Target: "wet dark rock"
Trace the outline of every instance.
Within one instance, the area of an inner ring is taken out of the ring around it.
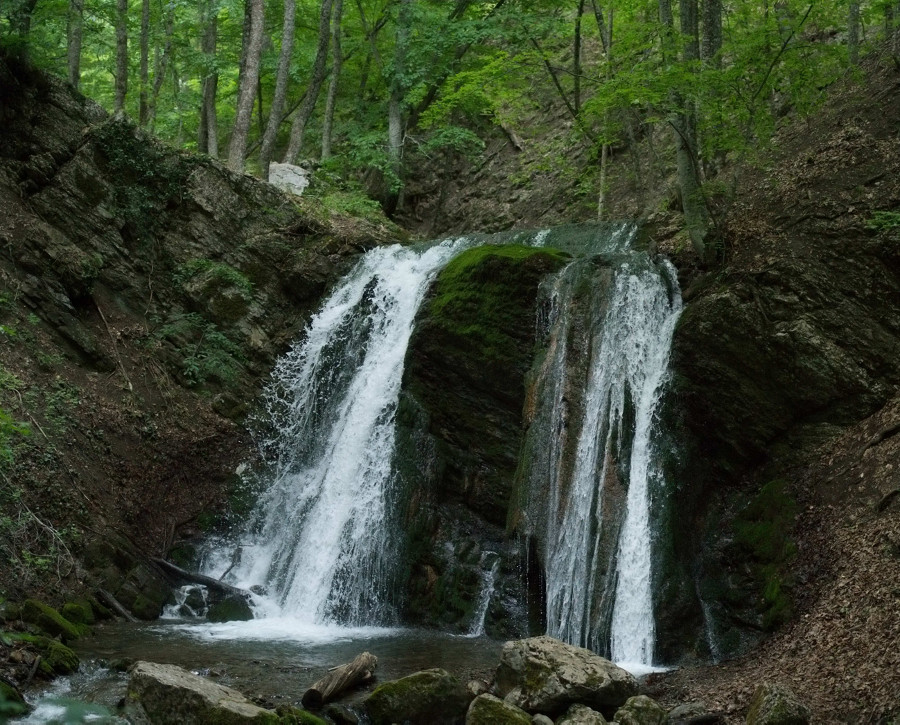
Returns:
[[[251,607],[244,596],[237,594],[233,594],[226,596],[210,605],[207,611],[207,620],[213,622],[240,621],[252,620],[254,617]]]
[[[755,690],[746,719],[747,725],[807,725],[810,721],[810,711],[788,688],[772,683],[764,683]]]

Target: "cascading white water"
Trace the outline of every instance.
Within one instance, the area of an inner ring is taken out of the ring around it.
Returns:
[[[499,555],[491,551],[485,551],[482,555],[479,563],[482,569],[482,584],[479,599],[474,610],[472,624],[468,633],[469,637],[478,637],[485,634],[485,621],[490,601],[495,590],[496,578],[501,559]]]
[[[587,261],[576,261],[558,276],[550,293],[552,334],[544,375],[543,408],[535,420],[548,430],[540,434],[537,448],[546,451],[547,461],[532,470],[532,486],[543,486],[547,492],[545,540],[547,633],[598,651],[609,651],[616,661],[648,665],[652,663],[654,635],[651,583],[650,487],[662,476],[655,461],[655,419],[666,375],[670,345],[681,304],[672,268],[666,263],[657,267],[641,252],[624,252],[621,234],[604,251],[620,253],[614,256],[608,294],[593,293],[592,310],[580,323],[582,357],[587,357],[586,385],[581,396],[581,421],[572,421],[571,387],[579,383],[570,379],[572,363],[568,358],[575,332],[568,310]],[[623,483],[627,491],[619,505],[625,511],[620,525],[605,507],[613,505]],[[568,429],[577,430],[577,441],[567,441]],[[615,534],[614,526],[621,526],[616,543]]]
[[[292,617],[312,623],[370,624],[389,620],[390,552],[390,485],[395,416],[406,350],[416,313],[435,273],[466,244],[456,239],[422,250],[397,245],[369,251],[331,295],[309,325],[303,341],[279,361],[265,396],[267,416],[275,433],[261,443],[270,483],[259,501],[257,535],[242,548],[241,561],[230,577],[239,586],[265,585],[268,590],[269,613]]]

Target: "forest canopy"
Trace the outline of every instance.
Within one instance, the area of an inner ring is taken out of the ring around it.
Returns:
[[[890,0],[600,0],[195,0],[2,0],[0,35],[5,48],[25,52],[35,64],[67,78],[77,89],[113,111],[120,111],[172,144],[223,158],[232,169],[267,177],[270,162],[317,162],[346,182],[361,183],[391,211],[403,184],[405,153],[447,151],[476,157],[481,152],[483,129],[496,125],[518,144],[517,129],[551,106],[559,108],[568,129],[567,148],[586,150],[595,161],[584,184],[598,197],[598,215],[603,217],[609,155],[655,133],[669,139],[656,161],[675,170],[687,229],[696,250],[705,255],[711,225],[709,197],[717,192],[718,172],[730,162],[750,158],[765,148],[782,116],[812,113],[831,83],[855,68],[867,47],[886,38],[896,59],[900,3]]]

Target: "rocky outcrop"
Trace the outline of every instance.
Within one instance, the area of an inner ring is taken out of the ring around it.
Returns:
[[[571,706],[561,718],[557,721],[557,725],[607,725],[607,721],[602,714],[584,705],[575,704]]]
[[[617,710],[614,718],[618,725],[668,725],[668,716],[666,710],[652,699],[644,695],[637,695],[628,699],[622,707]]]
[[[137,661],[130,671],[127,708],[130,721],[139,723],[170,724],[182,723],[228,725],[273,725],[281,721],[275,713],[254,705],[240,693],[175,666]]]
[[[443,669],[429,669],[383,684],[376,688],[363,704],[374,725],[388,725],[392,723],[407,722],[411,725],[449,725],[462,722],[472,697],[462,682]]]
[[[472,625],[472,616],[485,576],[500,556],[496,599],[512,605],[488,611],[487,631],[496,636],[522,636],[521,616],[516,623],[515,603],[524,601],[516,574],[518,553],[507,541],[504,533],[522,441],[526,375],[533,361],[538,286],[543,278],[564,264],[565,255],[553,249],[487,245],[461,253],[438,275],[420,312],[408,350],[398,422],[397,460],[408,489],[409,556],[411,571],[405,616],[413,622],[469,629]]]
[[[561,714],[572,704],[583,704],[610,716],[631,697],[637,694],[638,686],[633,676],[611,662],[585,649],[566,644],[548,635],[505,643],[495,676],[495,692],[507,701],[529,712],[538,712],[553,716]]]

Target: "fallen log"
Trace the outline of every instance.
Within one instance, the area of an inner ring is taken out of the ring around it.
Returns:
[[[367,652],[363,652],[351,662],[334,668],[323,677],[306,690],[301,699],[303,706],[309,708],[319,707],[335,699],[346,690],[356,685],[361,684],[373,678],[375,668],[377,664],[377,657]]]
[[[246,597],[250,596],[247,591],[230,585],[208,576],[188,571],[181,568],[163,559],[153,557],[152,561],[160,567],[168,575],[184,582],[202,585],[206,586],[208,589],[226,594],[231,594]]]
[[[131,622],[138,622],[139,620],[133,615],[110,593],[103,589],[98,589],[97,592],[98,599],[128,621]]]

